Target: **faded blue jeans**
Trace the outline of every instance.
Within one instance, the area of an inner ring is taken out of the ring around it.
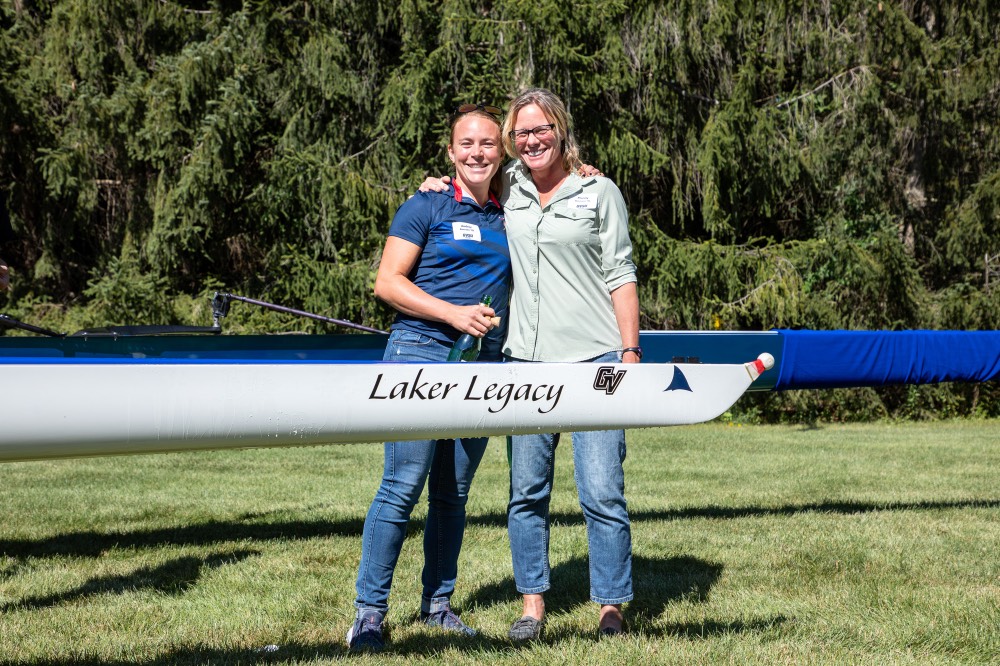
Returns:
[[[465,508],[472,479],[486,449],[488,438],[424,440],[385,443],[383,479],[366,516],[363,532],[362,551],[357,580],[355,607],[360,610],[373,609],[385,614],[395,567],[402,547],[411,513],[427,482],[429,507],[424,530],[424,553],[422,611],[437,612],[448,605],[456,583],[457,565],[466,523]],[[450,347],[415,332],[396,330],[391,333],[383,360],[404,361],[446,361]]]
[[[587,530],[589,551],[590,595],[592,601],[604,605],[624,603],[633,599],[631,572],[632,561],[630,524],[624,493],[623,463],[626,456],[625,430],[572,432],[575,480]],[[508,527],[516,589],[522,594],[540,594],[550,589],[549,543],[550,531],[550,500],[553,482],[555,453],[561,435],[557,434],[514,435],[511,439],[511,476]],[[591,360],[598,363],[620,363],[620,352],[611,352]]]

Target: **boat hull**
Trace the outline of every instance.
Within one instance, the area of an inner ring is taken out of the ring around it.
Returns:
[[[31,359],[18,362],[6,359],[0,366],[5,385],[17,387],[0,404],[0,459],[4,461],[208,449],[307,445],[663,426],[707,422],[725,412],[750,386],[762,369],[760,363],[730,364],[432,364],[365,362],[259,362]]]

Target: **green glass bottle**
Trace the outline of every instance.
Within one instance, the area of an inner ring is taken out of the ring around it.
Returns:
[[[481,349],[482,338],[466,333],[459,337],[453,345],[449,353],[447,361],[451,362],[472,362],[477,360]],[[489,295],[485,295],[481,298],[480,305],[486,306],[490,306],[492,299]]]

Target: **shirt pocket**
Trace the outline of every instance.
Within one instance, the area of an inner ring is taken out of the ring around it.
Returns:
[[[533,202],[527,199],[517,199],[511,198],[503,205],[505,224],[505,228],[508,238],[515,238],[527,236],[533,236],[539,219],[537,209],[533,207]]]
[[[572,208],[567,207],[554,210],[548,221],[545,231],[547,236],[554,242],[567,245],[587,245],[597,243],[599,239],[599,227],[596,209]]]

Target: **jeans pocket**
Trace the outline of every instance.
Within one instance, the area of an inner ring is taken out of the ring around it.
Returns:
[[[393,339],[391,343],[399,347],[428,347],[436,342],[428,337],[416,332],[404,330],[394,331]]]
[[[395,330],[390,336],[386,349],[385,360],[400,361],[435,362],[446,361],[449,347],[423,334],[406,330]]]

